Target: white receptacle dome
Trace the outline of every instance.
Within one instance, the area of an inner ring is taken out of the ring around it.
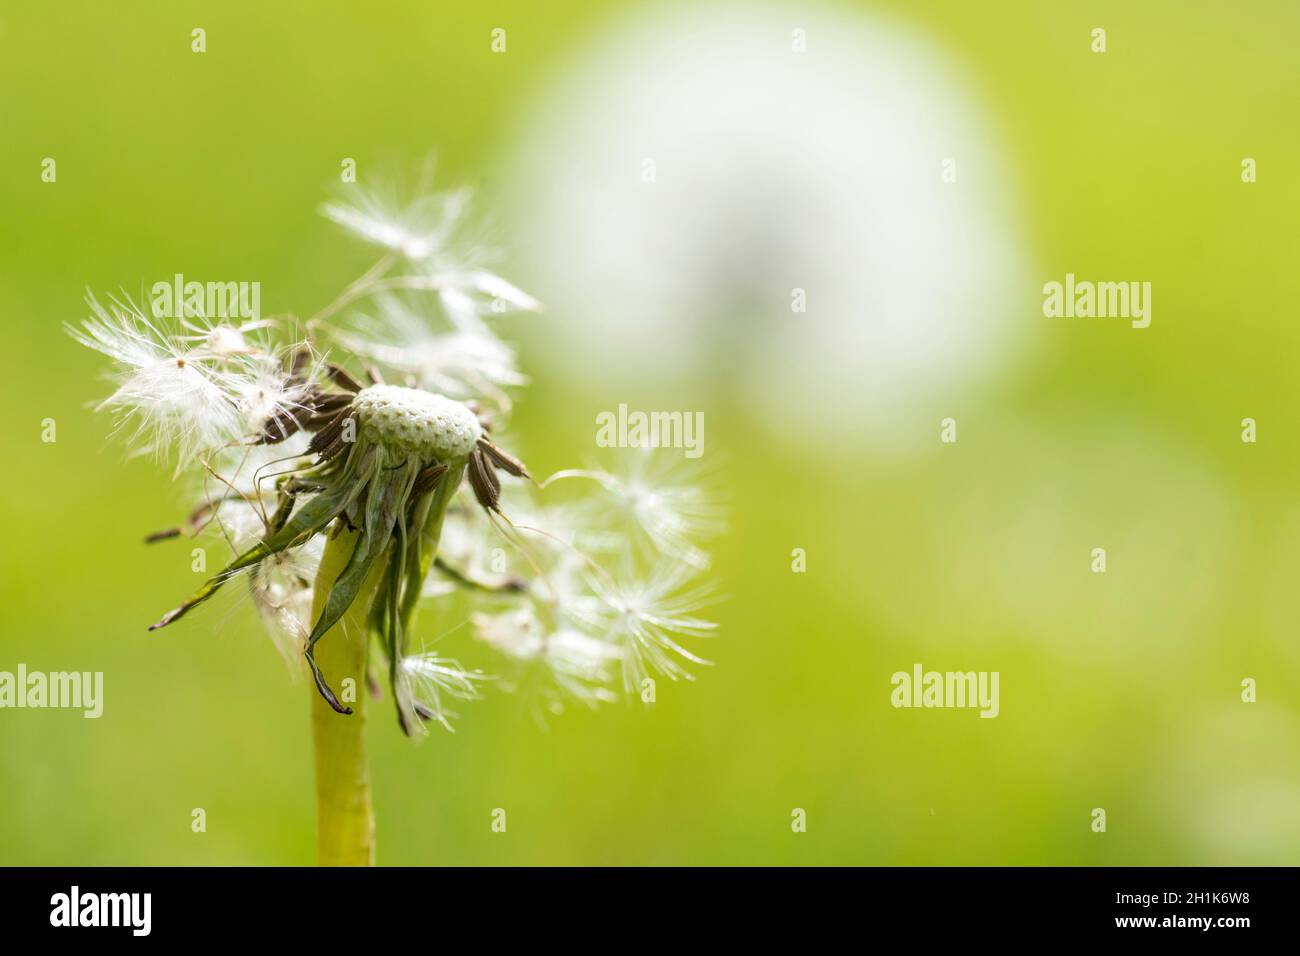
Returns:
[[[353,404],[361,431],[367,438],[390,447],[396,446],[439,460],[467,458],[481,436],[481,427],[474,413],[462,403],[422,390],[390,385],[375,385],[362,390],[356,397]]]

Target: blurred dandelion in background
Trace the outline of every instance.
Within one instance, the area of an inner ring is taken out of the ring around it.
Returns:
[[[522,271],[553,308],[561,332],[553,362],[578,353],[610,383],[656,383],[681,388],[703,377],[727,390],[779,439],[818,446],[852,426],[856,438],[887,454],[917,443],[913,415],[929,414],[929,404],[986,385],[1013,364],[1028,344],[1014,311],[1024,300],[1023,254],[1008,208],[1008,164],[996,148],[994,130],[961,73],[914,35],[886,19],[832,6],[714,3],[638,10],[616,21],[538,98],[509,168]],[[942,179],[951,159],[956,182]]]

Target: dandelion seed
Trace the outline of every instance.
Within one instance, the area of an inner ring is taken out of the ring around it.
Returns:
[[[194,463],[198,451],[212,449],[239,438],[242,423],[233,399],[242,386],[240,379],[184,349],[176,337],[158,328],[138,307],[128,301],[112,299],[106,307],[89,293],[86,300],[92,314],[79,328],[69,328],[77,342],[107,355],[117,363],[117,389],[98,406],[119,413],[119,427],[134,427],[129,440],[139,451],[162,460],[174,454],[177,461],[177,475],[184,466]]]
[[[186,333],[180,337],[194,353],[221,360],[230,359],[239,356],[258,356],[267,354],[267,347],[249,339],[251,333],[271,327],[271,323],[263,320],[248,321],[236,326],[225,323],[212,323],[203,315],[185,316],[179,320]]]
[[[463,400],[484,396],[490,396],[496,405],[509,408],[507,389],[524,385],[527,379],[517,371],[515,353],[482,323],[473,328],[453,327],[437,332],[415,307],[397,296],[385,295],[376,298],[377,314],[373,317],[362,315],[353,320],[353,328],[336,332],[338,342],[353,353],[378,363],[420,388]]]
[[[473,270],[463,273],[450,273],[439,276],[448,289],[442,295],[445,307],[449,315],[460,327],[473,329],[475,320],[490,312],[536,312],[541,310],[541,303],[499,276],[484,270]]]
[[[243,418],[246,432],[261,432],[272,419],[286,419],[294,417],[296,413],[308,413],[305,401],[311,388],[306,383],[296,383],[275,366],[263,364],[249,367],[244,377],[238,380],[235,386],[235,404]]]
[[[239,330],[222,324],[210,330],[204,338],[204,343],[208,351],[214,355],[221,357],[232,357],[238,355],[248,355],[252,350]]]
[[[715,536],[722,528],[721,509],[710,494],[697,485],[686,483],[678,474],[679,464],[666,463],[649,451],[638,450],[624,459],[623,472],[617,474],[602,470],[571,470],[557,473],[547,480],[547,484],[565,478],[585,478],[596,482],[605,492],[603,499],[588,499],[582,539],[583,546],[602,552],[616,552],[625,546],[629,527],[640,530],[650,553],[682,562],[698,570],[707,570],[710,564],[708,555],[698,542]]]
[[[545,647],[545,640],[542,626],[532,606],[526,605],[520,608],[494,615],[480,613],[473,616],[472,620],[478,637],[486,643],[507,656],[521,660],[531,660],[541,655]]]
[[[516,661],[527,663],[540,662],[547,670],[559,690],[569,697],[590,706],[614,699],[614,695],[606,686],[612,678],[612,664],[621,657],[619,648],[566,625],[548,632],[533,604],[526,604],[521,607],[497,614],[477,613],[472,619],[476,634],[483,642]]]
[[[320,564],[324,541],[318,537],[297,548],[271,557],[254,566],[249,573],[249,588],[254,604],[277,648],[288,663],[296,666],[301,659],[312,629],[311,613],[314,595],[313,582]]]
[[[411,260],[420,261],[439,255],[456,230],[468,200],[468,194],[464,191],[422,196],[402,208],[368,191],[361,191],[353,203],[331,202],[320,207],[322,214],[364,240],[390,249]]]
[[[545,660],[561,689],[573,698],[589,705],[616,700],[616,695],[605,686],[611,679],[611,664],[620,658],[619,648],[574,629],[565,628],[549,636],[546,643]]]
[[[707,586],[686,589],[696,571],[683,565],[664,565],[646,579],[613,585],[594,576],[592,580],[593,600],[587,602],[579,615],[594,627],[602,627],[607,639],[621,648],[624,687],[631,694],[652,670],[673,680],[694,678],[682,662],[707,665],[712,663],[683,646],[680,639],[710,637],[716,632],[717,624],[696,617],[695,613],[712,601],[712,589]]]
[[[481,698],[477,685],[489,679],[479,671],[467,671],[456,661],[438,657],[430,652],[404,657],[399,671],[410,684],[409,696],[413,713],[424,721],[435,720],[449,731],[455,731],[449,720],[459,715],[446,708],[445,698],[468,701]]]

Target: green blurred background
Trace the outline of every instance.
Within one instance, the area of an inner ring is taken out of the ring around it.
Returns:
[[[1300,423],[1294,401],[1300,286],[1295,237],[1300,201],[1300,9],[1294,3],[894,3],[869,4],[920,34],[970,77],[1004,141],[1033,283],[1020,319],[1044,340],[1031,359],[962,411],[957,446],[883,462],[849,435],[821,453],[776,452],[770,438],[728,394],[703,397],[730,502],[733,531],[716,548],[722,636],[704,649],[716,662],[693,686],[661,683],[658,706],[575,710],[539,728],[525,699],[498,693],[463,707],[457,733],[408,742],[379,707],[369,731],[382,864],[1294,864],[1300,862],[1300,688],[1297,684]],[[0,387],[9,455],[0,476],[0,669],[105,671],[105,715],[95,722],[70,711],[0,711],[0,864],[309,864],[315,856],[306,682],[292,680],[246,605],[153,637],[143,627],[194,585],[187,548],[143,547],[141,533],[173,523],[186,506],[164,470],[125,456],[87,404],[104,393],[102,360],[71,343],[60,324],[83,317],[83,289],[139,291],[171,274],[261,280],[264,312],[315,310],[373,259],[315,213],[347,155],[365,169],[438,155],[441,182],[476,186],[480,209],[492,210],[502,162],[534,91],[621,13],[621,4],[551,3],[65,3],[0,11]],[[584,393],[581,378],[535,358],[548,316],[512,328],[533,381],[515,418],[540,474],[588,456],[594,412],[626,398]],[[1038,312],[1037,284],[1064,274],[1153,280],[1157,314],[1150,330],[1050,322]],[[918,660],[933,668],[1001,671],[1001,717],[891,709],[888,676]],[[1110,31],[1104,63],[1086,47],[1092,26]],[[509,55],[491,55],[489,32],[509,27]],[[1094,546],[1109,548],[1109,573],[1087,573]],[[1258,159],[1259,183],[1240,183],[1241,157]],[[791,548],[807,549],[808,573],[790,573]],[[207,29],[208,53],[190,53],[192,27]],[[1260,423],[1257,445],[1239,441],[1245,416]],[[1090,832],[1091,808],[1107,809],[1108,833]],[[1258,703],[1240,702],[1244,677],[1259,681]],[[58,183],[40,181],[45,156],[57,158]],[[494,807],[508,810],[508,832],[490,831]],[[39,441],[44,418],[57,420],[57,443]],[[794,807],[808,811],[807,833],[791,832]],[[207,832],[190,832],[194,807],[206,809]]]

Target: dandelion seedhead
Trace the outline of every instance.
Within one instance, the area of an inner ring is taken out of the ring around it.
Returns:
[[[216,534],[232,549],[231,561],[149,629],[172,625],[238,577],[285,656],[304,659],[321,696],[339,715],[352,713],[334,688],[343,675],[323,673],[314,651],[355,607],[364,610],[370,686],[385,672],[401,727],[409,734],[434,721],[451,729],[449,702],[476,700],[488,676],[426,649],[443,635],[472,634],[482,652],[497,654],[493,685],[531,688],[549,712],[574,700],[590,706],[640,692],[649,674],[690,679],[687,665],[708,663],[687,645],[713,633],[714,625],[695,616],[712,595],[697,579],[709,564],[700,542],[721,528],[717,509],[695,484],[648,467],[640,452],[613,473],[595,468],[560,472],[541,484],[496,435],[525,380],[512,349],[493,328],[496,315],[539,310],[537,301],[484,268],[483,250],[458,250],[455,241],[467,195],[424,196],[394,212],[373,196],[323,206],[324,215],[386,251],[376,265],[303,324],[291,317],[243,320],[201,315],[185,301],[174,316],[121,299],[86,298],[91,314],[71,335],[115,363],[115,390],[99,407],[114,412],[135,450],[174,462],[177,475],[191,473],[197,501],[179,526],[148,535],[148,541]],[[347,531],[355,541],[340,573],[321,578],[323,544]],[[415,619],[423,606],[437,628],[418,639]]]

